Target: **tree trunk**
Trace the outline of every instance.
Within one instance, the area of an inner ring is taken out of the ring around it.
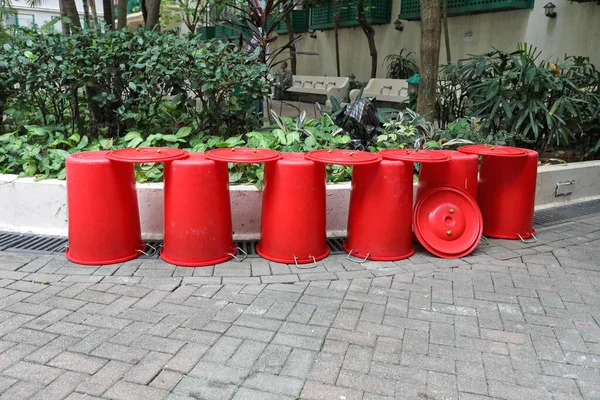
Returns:
[[[92,18],[93,22],[93,26],[97,28],[98,26],[98,18],[97,13],[95,0],[89,0],[89,2],[91,10]]]
[[[128,1],[126,0],[118,0],[118,29],[122,29],[126,27],[127,23],[127,11]]]
[[[159,19],[160,17],[160,6],[161,0],[146,0],[147,16],[145,27],[147,30],[151,30],[155,29],[160,31]]]
[[[436,87],[439,64],[439,57],[441,34],[441,13],[439,0],[421,0],[421,38],[420,55],[421,61],[420,76],[420,80],[418,92],[417,113],[425,116],[428,120],[433,122],[436,102]]]
[[[285,15],[285,22],[288,34],[288,43],[294,41],[294,36],[292,20],[292,11]],[[294,44],[294,48],[290,52],[290,63],[292,74],[296,76],[296,64],[297,66],[296,57],[296,47]]]
[[[361,27],[367,38],[368,42],[371,59],[372,63],[371,68],[371,78],[376,78],[377,66],[377,51],[375,42],[374,38],[375,32],[372,26],[368,21],[365,15],[364,8],[364,0],[358,0],[357,7],[358,21]]]
[[[449,37],[448,24],[447,4],[447,0],[443,0],[443,8],[442,12],[443,20],[443,25],[445,41],[446,52],[447,64],[450,65],[451,63],[451,54]]]
[[[68,24],[61,20],[61,24],[62,30],[63,35],[69,35],[71,31],[70,28],[70,24]],[[59,7],[61,18],[67,17],[66,13],[64,9],[63,1],[61,0],[59,2]]]
[[[108,30],[109,29],[115,29],[114,16],[114,10],[113,1],[111,0],[103,0],[104,21],[105,21]]]
[[[84,14],[85,27],[86,29],[90,29],[92,27],[92,23],[90,15],[90,8],[88,0],[83,0],[82,2]]]
[[[79,14],[74,0],[61,0],[63,10],[66,16],[70,19],[69,28],[70,33],[81,30],[81,24],[79,18]]]
[[[147,9],[145,0],[141,0],[140,5],[141,10],[144,24],[144,26],[146,25],[148,17],[148,11]]]
[[[341,74],[340,69],[339,42],[338,34],[339,28],[339,20],[338,3],[337,5],[338,0],[333,0],[334,14],[334,31],[335,41],[336,63],[336,67],[337,75],[339,78]]]

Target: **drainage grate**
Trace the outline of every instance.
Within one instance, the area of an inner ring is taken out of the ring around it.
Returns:
[[[24,234],[4,233],[0,232],[0,251],[42,254],[51,254],[60,252],[64,252],[68,244],[67,238],[63,237]],[[246,252],[249,258],[259,258],[256,248],[259,240],[248,240],[244,241],[235,241],[234,244]],[[158,240],[150,240],[145,242],[150,246],[146,254],[142,254],[139,259],[155,259],[159,258],[159,251],[164,241]],[[331,249],[331,254],[340,254],[344,253],[342,245],[343,238],[331,238],[326,241]],[[153,247],[156,251],[152,250]]]
[[[555,225],[569,221],[591,216],[596,214],[600,214],[600,200],[595,200],[582,203],[558,207],[537,211],[534,216],[534,225],[545,227]]]
[[[57,252],[64,251],[68,242],[66,238],[53,236],[44,236],[29,234],[22,234],[0,233],[0,251],[45,254],[51,254]]]
[[[67,238],[63,237],[8,233],[0,232],[0,251],[42,254],[52,254],[64,251],[67,246],[68,242]],[[553,208],[539,211],[535,213],[534,220],[534,225],[541,227],[546,227],[594,215],[600,215],[600,200],[596,200],[583,203]],[[235,241],[235,245],[239,247],[247,253],[249,258],[255,258],[259,257],[256,251],[256,246],[259,240],[249,240],[247,241]],[[343,238],[330,238],[326,241],[331,250],[331,254],[343,254],[345,252],[342,246]],[[162,241],[156,240],[152,241],[145,242],[158,250],[162,245]],[[157,251],[148,255],[141,255],[140,258],[145,259],[151,258],[155,259],[159,257],[159,252]]]

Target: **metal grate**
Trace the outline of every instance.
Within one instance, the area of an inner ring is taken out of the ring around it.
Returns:
[[[448,16],[453,16],[492,12],[533,8],[534,2],[531,0],[449,0],[447,3]],[[402,0],[400,13],[398,18],[408,20],[420,20],[420,0]]]
[[[29,253],[42,254],[50,254],[65,250],[67,243],[67,238],[52,236],[44,236],[29,234],[0,233],[0,251]]]
[[[49,236],[26,234],[4,233],[0,232],[0,251],[42,254],[50,254],[64,252],[68,245],[68,239],[64,237]],[[234,244],[246,252],[249,258],[259,258],[256,248],[259,240],[247,240],[243,241],[235,241]],[[159,258],[159,251],[163,244],[163,240],[147,240],[146,242],[149,246],[147,254],[143,254],[138,258],[143,259],[155,259]],[[342,244],[343,238],[331,238],[326,241],[331,249],[331,254],[340,254],[345,253]],[[152,248],[158,250],[153,252]]]
[[[552,208],[536,212],[534,218],[534,225],[541,226],[552,226],[557,224],[590,216],[600,214],[600,200],[596,200],[577,204]]]

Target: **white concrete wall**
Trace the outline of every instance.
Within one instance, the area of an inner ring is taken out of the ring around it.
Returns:
[[[555,0],[557,17],[553,19],[545,17],[543,7],[549,0],[535,0],[534,9],[519,10],[453,17],[448,18],[452,60],[463,58],[470,54],[480,54],[495,48],[510,51],[516,50],[517,43],[526,42],[543,50],[543,57],[562,58],[565,54],[588,56],[600,68],[600,50],[598,46],[600,35],[600,7],[595,2],[583,3],[571,3],[566,0]],[[403,48],[416,53],[416,58],[419,59],[420,38],[420,21],[403,21],[404,31],[395,31],[393,23],[400,11],[400,0],[394,0],[392,8],[392,23],[375,27],[375,36],[378,53],[378,66],[377,77],[382,78],[387,74],[383,59],[387,54],[397,53]],[[317,31],[317,39],[307,37],[298,43],[298,50],[317,52],[320,56],[299,55],[297,73],[301,75],[336,75],[334,35],[333,30]],[[370,76],[371,60],[369,54],[367,39],[360,28],[345,28],[339,30],[341,75],[346,76],[353,72],[359,81],[367,81]],[[446,63],[443,34],[440,56],[440,63]],[[287,41],[287,34],[275,42],[273,49]]]
[[[29,21],[33,21],[39,26],[51,21],[55,17],[60,17],[59,0],[43,0],[39,6],[33,8],[28,6],[25,0],[12,0],[12,6],[17,12],[19,20],[19,26],[29,26]],[[101,0],[96,0],[95,3],[98,17],[102,20],[103,14],[103,5]],[[84,17],[82,0],[75,0],[75,1],[80,17],[82,25]],[[60,24],[56,24],[55,29],[58,33],[61,29]]]
[[[0,231],[67,236],[66,185],[64,181],[50,180],[36,182],[31,178],[18,178],[14,175],[0,175]],[[566,165],[540,167],[538,171],[536,199],[536,209],[540,209],[595,199],[600,199],[600,160]],[[262,193],[253,186],[231,186],[231,202],[234,237],[238,239],[251,239],[260,237],[260,226]],[[147,239],[162,239],[163,223],[163,183],[138,184],[138,200],[143,237]],[[345,236],[350,193],[350,183],[327,185],[327,230],[330,237]],[[554,192],[557,182],[573,180],[572,195],[555,197]]]

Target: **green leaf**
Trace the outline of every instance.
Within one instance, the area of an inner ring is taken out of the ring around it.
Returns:
[[[135,91],[137,90],[137,86],[134,82],[130,82],[129,81],[128,86],[131,90]]]
[[[188,137],[192,130],[192,128],[190,127],[184,126],[186,127],[182,127],[176,132],[176,136],[179,138],[183,138]]]

